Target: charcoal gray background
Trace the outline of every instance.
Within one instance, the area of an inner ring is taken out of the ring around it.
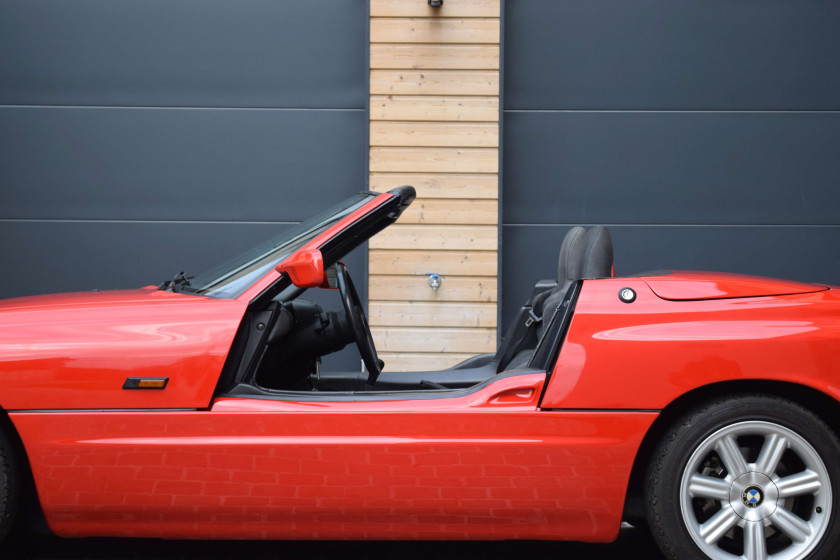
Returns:
[[[163,281],[180,270],[199,272],[253,245],[367,186],[367,0],[308,0],[304,2],[201,0],[6,0],[0,6],[0,297],[86,289],[135,287]],[[350,261],[359,287],[367,286],[362,252]]]
[[[565,232],[573,225],[607,224],[613,234],[618,275],[663,268],[722,270],[840,284],[840,82],[840,3],[830,0],[803,3],[796,0],[632,0],[512,0],[505,3],[504,23],[503,244],[503,325],[507,324],[537,278],[556,276],[556,253]]]
[[[159,282],[181,269],[197,272],[364,186],[367,178],[367,0],[313,0],[306,2],[191,0],[133,2],[97,0],[9,0],[0,4],[0,191],[0,297],[81,289],[126,287]],[[695,2],[691,0],[515,0],[504,4],[503,256],[502,275],[505,320],[538,278],[554,276],[556,248],[570,225],[603,223],[613,226],[618,274],[665,267],[739,271],[840,284],[840,188],[840,4],[833,1],[760,0]],[[366,286],[361,255],[352,264],[360,287]]]

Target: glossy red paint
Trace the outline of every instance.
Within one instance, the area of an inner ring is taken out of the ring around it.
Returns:
[[[323,257],[320,250],[314,249],[308,250],[299,250],[275,267],[276,271],[282,274],[288,274],[293,284],[298,287],[309,288],[322,286],[325,282],[325,275]]]
[[[88,292],[11,299],[0,302],[0,404],[5,410],[26,409],[127,408],[192,408],[209,406],[223,364],[246,307],[243,302],[219,300],[152,289]],[[128,391],[122,389],[125,378],[130,377],[170,377],[166,389],[157,391]]]
[[[742,294],[737,298],[690,301],[669,301],[656,296],[645,278],[617,278],[585,281],[571,323],[542,404],[550,408],[662,409],[678,397],[696,388],[729,380],[776,380],[809,386],[835,398],[840,398],[840,292],[836,289],[781,296],[744,297],[746,283],[739,279],[737,289],[728,289],[725,277],[717,282],[721,290]],[[618,297],[619,290],[627,286],[638,295],[633,303],[623,304]],[[695,283],[692,274],[682,277],[676,272],[670,282]],[[756,279],[753,285],[762,290],[763,279]]]
[[[109,408],[200,408],[209,406],[224,362],[249,301],[279,279],[281,274],[273,269],[236,300],[222,300],[158,290],[152,287],[135,290],[74,293],[20,298],[0,301],[0,407],[6,410]],[[300,249],[303,253],[319,248],[350,225],[391,199],[393,195],[385,193],[378,196],[331,227]],[[170,377],[166,389],[159,391],[127,391],[121,388],[127,377]]]
[[[690,271],[680,271],[674,274],[643,278],[645,282],[657,296],[669,300],[693,300],[769,296],[810,293],[827,290],[828,286],[775,279],[733,274]]]
[[[390,394],[275,393],[271,396],[213,397],[222,368],[248,304],[282,277],[274,269],[233,301],[149,289],[23,298],[0,303],[0,400],[22,439],[48,523],[59,535],[189,538],[289,538],[566,539],[607,542],[617,536],[630,474],[641,442],[661,409],[693,389],[732,380],[772,380],[805,385],[840,400],[840,289],[750,277],[692,272],[650,277],[585,280],[562,348],[548,382],[544,372],[499,375],[471,390]],[[316,250],[395,196],[384,193],[303,246],[301,253]],[[125,377],[168,377],[170,383],[161,391],[123,391]],[[637,293],[631,304],[618,299],[624,287]]]
[[[348,227],[394,197],[391,193],[382,193],[360,208],[344,218],[313,239],[297,251],[299,253],[321,248],[326,243]],[[240,295],[237,299],[244,302],[249,302],[267,289],[279,279],[281,274],[275,268],[270,271],[262,278]]]
[[[536,409],[545,374],[504,377],[475,392],[456,398],[351,402],[220,399],[210,410],[192,412],[11,414],[25,444],[49,526],[63,536],[113,535],[176,538],[284,538],[569,539],[606,542],[617,536],[629,470],[642,436],[657,415],[650,413],[592,412],[556,413]]]

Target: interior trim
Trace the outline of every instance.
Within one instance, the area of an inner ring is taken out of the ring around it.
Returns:
[[[266,400],[312,402],[357,402],[380,401],[419,400],[457,398],[475,393],[501,379],[526,375],[540,374],[547,375],[547,371],[535,369],[525,369],[506,372],[492,376],[486,380],[471,387],[462,389],[431,389],[424,391],[385,391],[343,392],[281,391],[262,389],[249,384],[241,383],[228,392],[218,395],[217,398],[249,398]]]

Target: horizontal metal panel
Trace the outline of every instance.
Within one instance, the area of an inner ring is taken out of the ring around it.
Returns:
[[[367,95],[366,30],[366,0],[308,0],[301,2],[265,0],[228,1],[224,0],[149,0],[119,3],[108,0],[8,0],[0,3],[0,90],[0,104],[86,105],[365,108]]]
[[[518,0],[505,3],[505,108],[532,109],[840,109],[840,33],[836,32],[840,15],[840,4],[834,0],[697,1],[693,0]]]
[[[840,113],[585,112],[515,113],[505,114],[503,214],[504,223],[550,223],[840,224]]]
[[[102,222],[0,221],[0,262],[4,263],[0,292],[2,298],[43,293],[98,289],[121,289],[161,283],[182,270],[192,274],[208,269],[293,226],[281,224],[243,224]]]
[[[182,270],[190,274],[207,269],[254,246],[292,226],[276,224],[162,223],[0,221],[0,262],[3,266],[0,282],[0,298],[95,289],[129,289],[162,282]],[[355,346],[351,344],[343,351],[325,357],[321,371],[360,371],[360,358]],[[343,260],[353,275],[361,297],[366,303],[365,258],[367,250],[363,245]],[[315,301],[325,309],[341,311],[342,305],[336,291],[308,290],[303,299]]]
[[[95,289],[130,289],[163,282],[183,270],[189,275],[199,273],[231,258],[294,226],[290,224],[202,223],[177,222],[159,223],[137,222],[0,221],[0,263],[4,264],[0,283],[0,298]],[[364,277],[366,248],[362,246],[342,260],[357,279],[359,293],[366,299],[366,282],[360,281]],[[309,290],[306,299],[312,299],[320,290]]]
[[[709,270],[749,274],[836,285],[840,285],[840,260],[833,256],[840,254],[840,226],[821,227],[643,226],[610,226],[614,246],[616,275],[621,276],[660,269]],[[569,225],[549,226],[506,226],[503,230],[503,328],[507,328],[517,309],[524,303],[537,279],[556,277],[559,248]]]
[[[321,211],[326,205],[366,188],[366,114],[362,111],[211,109],[39,108],[0,107],[0,218],[187,220],[297,221]]]

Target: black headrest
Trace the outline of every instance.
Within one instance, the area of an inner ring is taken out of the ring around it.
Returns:
[[[580,278],[582,270],[582,258],[586,231],[583,227],[575,226],[568,231],[562,242],[559,254],[558,265],[558,277],[557,275],[558,286],[575,281]]]
[[[613,248],[610,234],[607,228],[603,226],[595,226],[586,232],[583,243],[583,253],[581,274],[580,279],[604,278],[613,276]]]

